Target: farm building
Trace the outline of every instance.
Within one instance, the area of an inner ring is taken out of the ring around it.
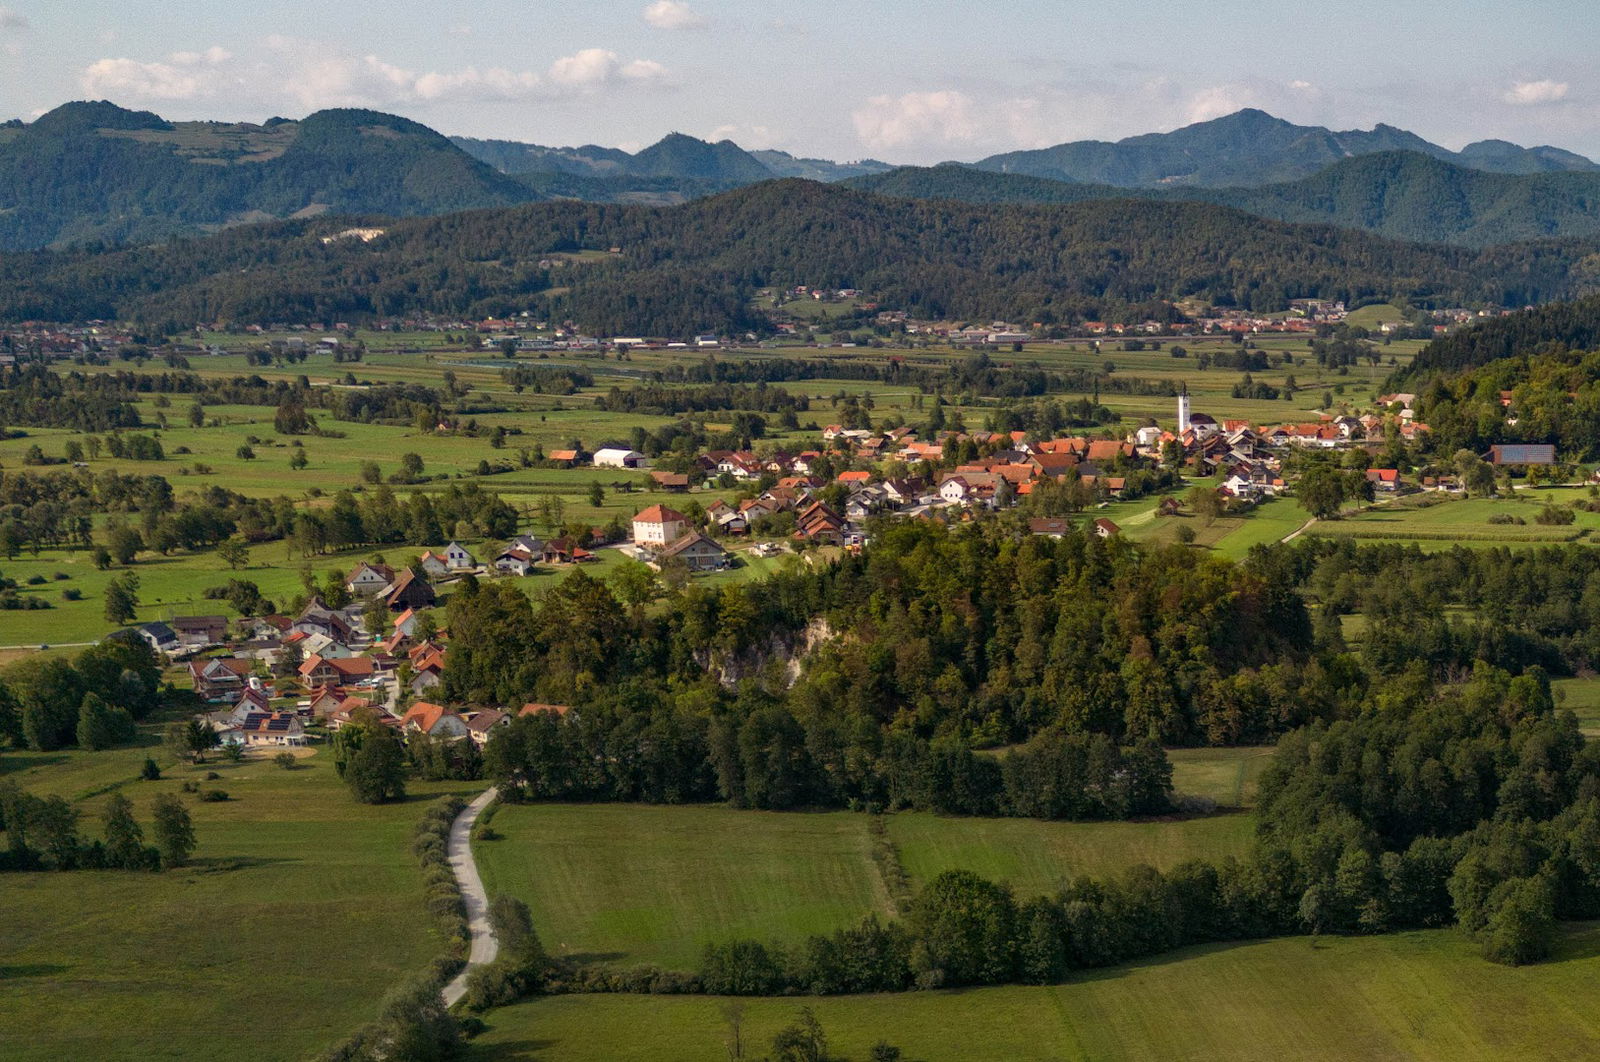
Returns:
[[[1489,461],[1496,466],[1511,465],[1551,465],[1555,463],[1555,448],[1553,444],[1505,444],[1490,446]]]

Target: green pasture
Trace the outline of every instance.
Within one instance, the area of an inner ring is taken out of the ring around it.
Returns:
[[[1306,533],[1319,536],[1382,541],[1414,542],[1425,548],[1444,549],[1456,544],[1471,546],[1506,546],[1554,544],[1589,538],[1600,528],[1600,514],[1576,510],[1574,523],[1563,525],[1539,525],[1535,518],[1548,499],[1559,505],[1587,498],[1587,493],[1579,487],[1542,488],[1517,491],[1514,497],[1474,498],[1448,497],[1436,494],[1414,495],[1332,521],[1320,521]],[[1488,522],[1497,515],[1523,519],[1523,524]]]
[[[300,1060],[325,1050],[371,1018],[391,985],[422,970],[444,947],[423,907],[420,873],[408,851],[409,833],[426,799],[453,784],[416,783],[405,803],[374,808],[354,803],[325,753],[306,756],[289,772],[263,758],[239,764],[174,765],[159,747],[154,726],[145,728],[141,746],[100,752],[8,752],[0,757],[0,778],[35,792],[67,796],[81,812],[81,834],[100,836],[99,812],[110,791],[127,794],[147,828],[152,797],[215,770],[221,778],[200,784],[229,792],[227,803],[200,803],[186,796],[199,840],[192,866],[159,874],[104,871],[0,875],[0,902],[10,914],[0,938],[0,1054],[15,1060],[207,1060],[229,1058]],[[162,781],[136,780],[146,754],[164,764]]]
[[[794,943],[808,935],[852,925],[870,912],[885,913],[883,891],[870,857],[866,816],[841,812],[812,814],[741,811],[717,806],[568,805],[503,806],[492,822],[501,839],[476,844],[475,854],[490,894],[505,892],[527,901],[544,944],[555,954],[634,964],[653,963],[670,968],[693,969],[707,943],[745,937]]]
[[[1369,1062],[1376,1059],[1428,1062],[1494,1062],[1520,1058],[1575,1062],[1600,1054],[1600,1021],[1595,984],[1600,974],[1600,928],[1591,922],[1566,928],[1553,961],[1517,970],[1488,964],[1459,933],[1443,930],[1359,938],[1305,937],[1188,949],[1137,963],[1081,974],[1068,984],[843,997],[730,1000],[717,998],[631,995],[562,996],[531,1000],[487,1014],[487,1030],[469,1047],[469,1062],[699,1062],[727,1057],[731,1015],[738,1014],[746,1057],[762,1057],[776,1032],[809,1006],[823,1025],[832,1054],[863,1062],[879,1041],[895,1045],[918,1062],[1136,1062],[1149,1059],[1252,1062]]]
[[[1253,835],[1253,821],[1245,814],[1233,813],[1167,821],[1074,823],[1016,819],[945,818],[925,813],[899,813],[888,819],[889,834],[914,885],[922,885],[946,870],[965,869],[992,880],[1009,882],[1020,896],[1052,894],[1076,876],[1114,877],[1133,865],[1147,864],[1164,870],[1190,859],[1243,855]]]

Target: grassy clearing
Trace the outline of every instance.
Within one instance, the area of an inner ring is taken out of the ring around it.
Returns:
[[[498,812],[493,823],[503,839],[477,845],[477,859],[490,893],[507,892],[528,902],[542,940],[553,952],[631,964],[654,963],[671,968],[693,968],[707,942],[747,937],[791,942],[854,923],[871,911],[884,912],[881,889],[870,857],[866,817],[847,813],[800,814],[739,811],[719,806],[675,807],[631,805],[511,805]]]
[[[1081,875],[1108,877],[1141,863],[1165,869],[1191,858],[1213,858],[1245,851],[1253,834],[1252,820],[1245,814],[1226,814],[1172,821],[1068,823],[1018,819],[943,818],[923,813],[900,813],[889,819],[889,834],[899,848],[902,862],[916,886],[949,869],[966,869],[992,880],[1010,882],[1021,897],[1052,893],[1068,880]]]
[[[147,824],[152,796],[213,769],[223,777],[206,785],[230,792],[228,803],[190,803],[199,845],[194,866],[166,873],[86,872],[0,875],[0,904],[9,912],[0,969],[0,1039],[6,1059],[302,1059],[330,1045],[372,1017],[391,984],[422,969],[443,948],[422,905],[419,875],[408,851],[409,832],[425,800],[448,786],[418,784],[408,803],[375,808],[354,804],[325,755],[308,756],[291,772],[262,760],[237,765],[165,766],[161,782],[136,781],[138,766],[151,751],[165,764],[151,728],[144,746],[103,752],[8,753],[0,761],[0,776],[42,793],[59,793],[77,801],[85,835],[99,836],[98,812],[107,794],[118,789],[128,795]]]
[[[1269,746],[1183,749],[1169,750],[1168,756],[1173,768],[1174,790],[1180,794],[1210,798],[1221,808],[1243,808],[1253,806],[1257,779],[1270,760],[1274,749]]]
[[[1555,679],[1552,684],[1557,700],[1558,707],[1572,710],[1577,717],[1580,727],[1587,735],[1594,736],[1600,735],[1600,678]]]
[[[1595,983],[1600,973],[1600,927],[1590,924],[1569,928],[1554,962],[1515,970],[1484,963],[1469,942],[1451,930],[1368,938],[1302,938],[1190,949],[1142,963],[1094,972],[1066,985],[873,996],[742,1001],[745,1051],[758,1055],[803,1006],[812,1007],[825,1027],[833,1053],[860,1060],[881,1040],[901,1046],[906,1057],[934,1062],[1112,1062],[1144,1059],[1332,1062],[1404,1059],[1450,1062],[1534,1058],[1575,1062],[1600,1053],[1600,1020]],[[725,1057],[728,1027],[722,998],[652,996],[569,996],[535,1000],[488,1014],[488,1029],[467,1053],[471,1062],[630,1062],[686,1062]]]

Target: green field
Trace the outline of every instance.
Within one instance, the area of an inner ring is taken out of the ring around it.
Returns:
[[[776,1032],[808,1005],[822,1022],[832,1053],[861,1062],[881,1040],[922,1062],[1137,1062],[1145,1059],[1256,1062],[1363,1062],[1398,1059],[1455,1062],[1525,1059],[1576,1062],[1600,1055],[1600,925],[1570,926],[1553,961],[1516,970],[1486,963],[1461,935],[1447,930],[1364,938],[1300,938],[1188,949],[1144,962],[1086,973],[1066,985],[869,996],[740,1000],[746,1056],[761,1057]],[[551,997],[488,1013],[488,1028],[467,1053],[471,1062],[698,1062],[726,1057],[728,999],[610,995]]]
[[[112,790],[127,794],[147,827],[152,796],[213,769],[223,777],[203,785],[228,791],[228,803],[189,803],[199,844],[191,867],[157,874],[105,871],[0,875],[0,903],[8,913],[0,942],[0,1053],[9,1060],[260,1059],[299,1060],[329,1047],[371,1018],[391,984],[421,971],[444,947],[423,907],[420,874],[408,850],[409,833],[427,798],[452,786],[416,782],[410,801],[383,807],[358,806],[335,775],[327,755],[310,755],[291,772],[264,761],[167,767],[158,783],[135,780],[147,753],[167,762],[147,728],[144,746],[99,752],[7,753],[0,757],[0,777],[42,794],[61,794],[80,808],[82,835],[100,836],[99,809]]]
[[[694,968],[706,943],[744,937],[790,942],[855,923],[871,911],[885,911],[883,891],[870,857],[866,816],[841,812],[810,814],[739,811],[719,806],[533,805],[502,807],[492,822],[504,839],[476,844],[476,856],[489,892],[514,894],[529,904],[543,942],[553,953],[633,964],[652,963],[671,968]]]
[[[1423,548],[1446,549],[1453,545],[1515,547],[1586,540],[1600,530],[1600,513],[1576,510],[1574,523],[1563,525],[1539,525],[1535,518],[1547,500],[1560,505],[1588,498],[1587,492],[1577,486],[1518,490],[1513,497],[1477,498],[1448,497],[1435,494],[1412,495],[1338,520],[1320,521],[1307,531],[1308,535],[1354,539],[1360,541],[1393,541],[1414,543]],[[1490,518],[1499,515],[1521,519],[1523,523],[1489,523]]]
[[[1600,679],[1592,678],[1555,679],[1552,683],[1558,709],[1564,708],[1573,711],[1586,735],[1600,737]]]
[[[1253,834],[1253,822],[1247,814],[1234,813],[1174,821],[1140,822],[1060,823],[1021,819],[942,818],[923,813],[899,813],[889,819],[889,833],[915,886],[925,883],[945,870],[967,869],[991,880],[1009,882],[1021,897],[1052,894],[1071,879],[1083,875],[1108,878],[1142,862],[1164,870],[1191,858],[1214,858],[1246,852]]]

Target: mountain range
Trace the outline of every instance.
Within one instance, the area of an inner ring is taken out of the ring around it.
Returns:
[[[1600,165],[1572,152],[1547,146],[1524,148],[1496,139],[1476,142],[1455,153],[1412,133],[1380,123],[1369,131],[1333,131],[1323,127],[1300,126],[1255,109],[1246,109],[1170,132],[1139,135],[1115,142],[1079,141],[1036,150],[1017,151],[991,156],[973,164],[979,169],[1059,180],[1107,184],[1127,188],[1180,185],[1203,187],[1252,186],[1304,178],[1342,159],[1381,152],[1412,151],[1472,169],[1505,174],[1528,174],[1567,171],[1600,172]]]
[[[1167,133],[997,155],[974,164],[898,170],[874,159],[841,164],[674,133],[637,153],[596,146],[548,147],[505,140],[452,139],[408,119],[366,110],[338,109],[261,123],[177,122],[103,102],[70,102],[29,123],[0,124],[0,250],[134,244],[220,230],[247,223],[335,214],[404,217],[561,199],[663,206],[781,178],[850,183],[859,190],[890,196],[993,202],[1056,203],[1122,197],[1198,200],[1284,221],[1327,223],[1413,240],[1483,245],[1540,237],[1585,236],[1600,230],[1600,166],[1571,152],[1485,140],[1455,153],[1388,125],[1351,133],[1299,126],[1251,109]]]
[[[418,313],[473,318],[531,313],[605,335],[764,332],[771,324],[753,302],[759,289],[798,283],[870,291],[879,305],[934,319],[1067,323],[1085,320],[1139,320],[1171,313],[1171,302],[1186,299],[1263,311],[1282,310],[1291,298],[1402,299],[1422,305],[1522,306],[1594,289],[1586,263],[1595,259],[1600,240],[1558,240],[1477,249],[1403,242],[1338,227],[1269,221],[1220,204],[1118,198],[1066,204],[984,204],[893,198],[803,179],[771,180],[671,208],[560,201],[385,222],[376,239],[341,239],[349,218],[323,217],[286,221],[120,250],[0,254],[0,320],[129,319],[160,335],[186,330],[196,322],[363,321]]]

